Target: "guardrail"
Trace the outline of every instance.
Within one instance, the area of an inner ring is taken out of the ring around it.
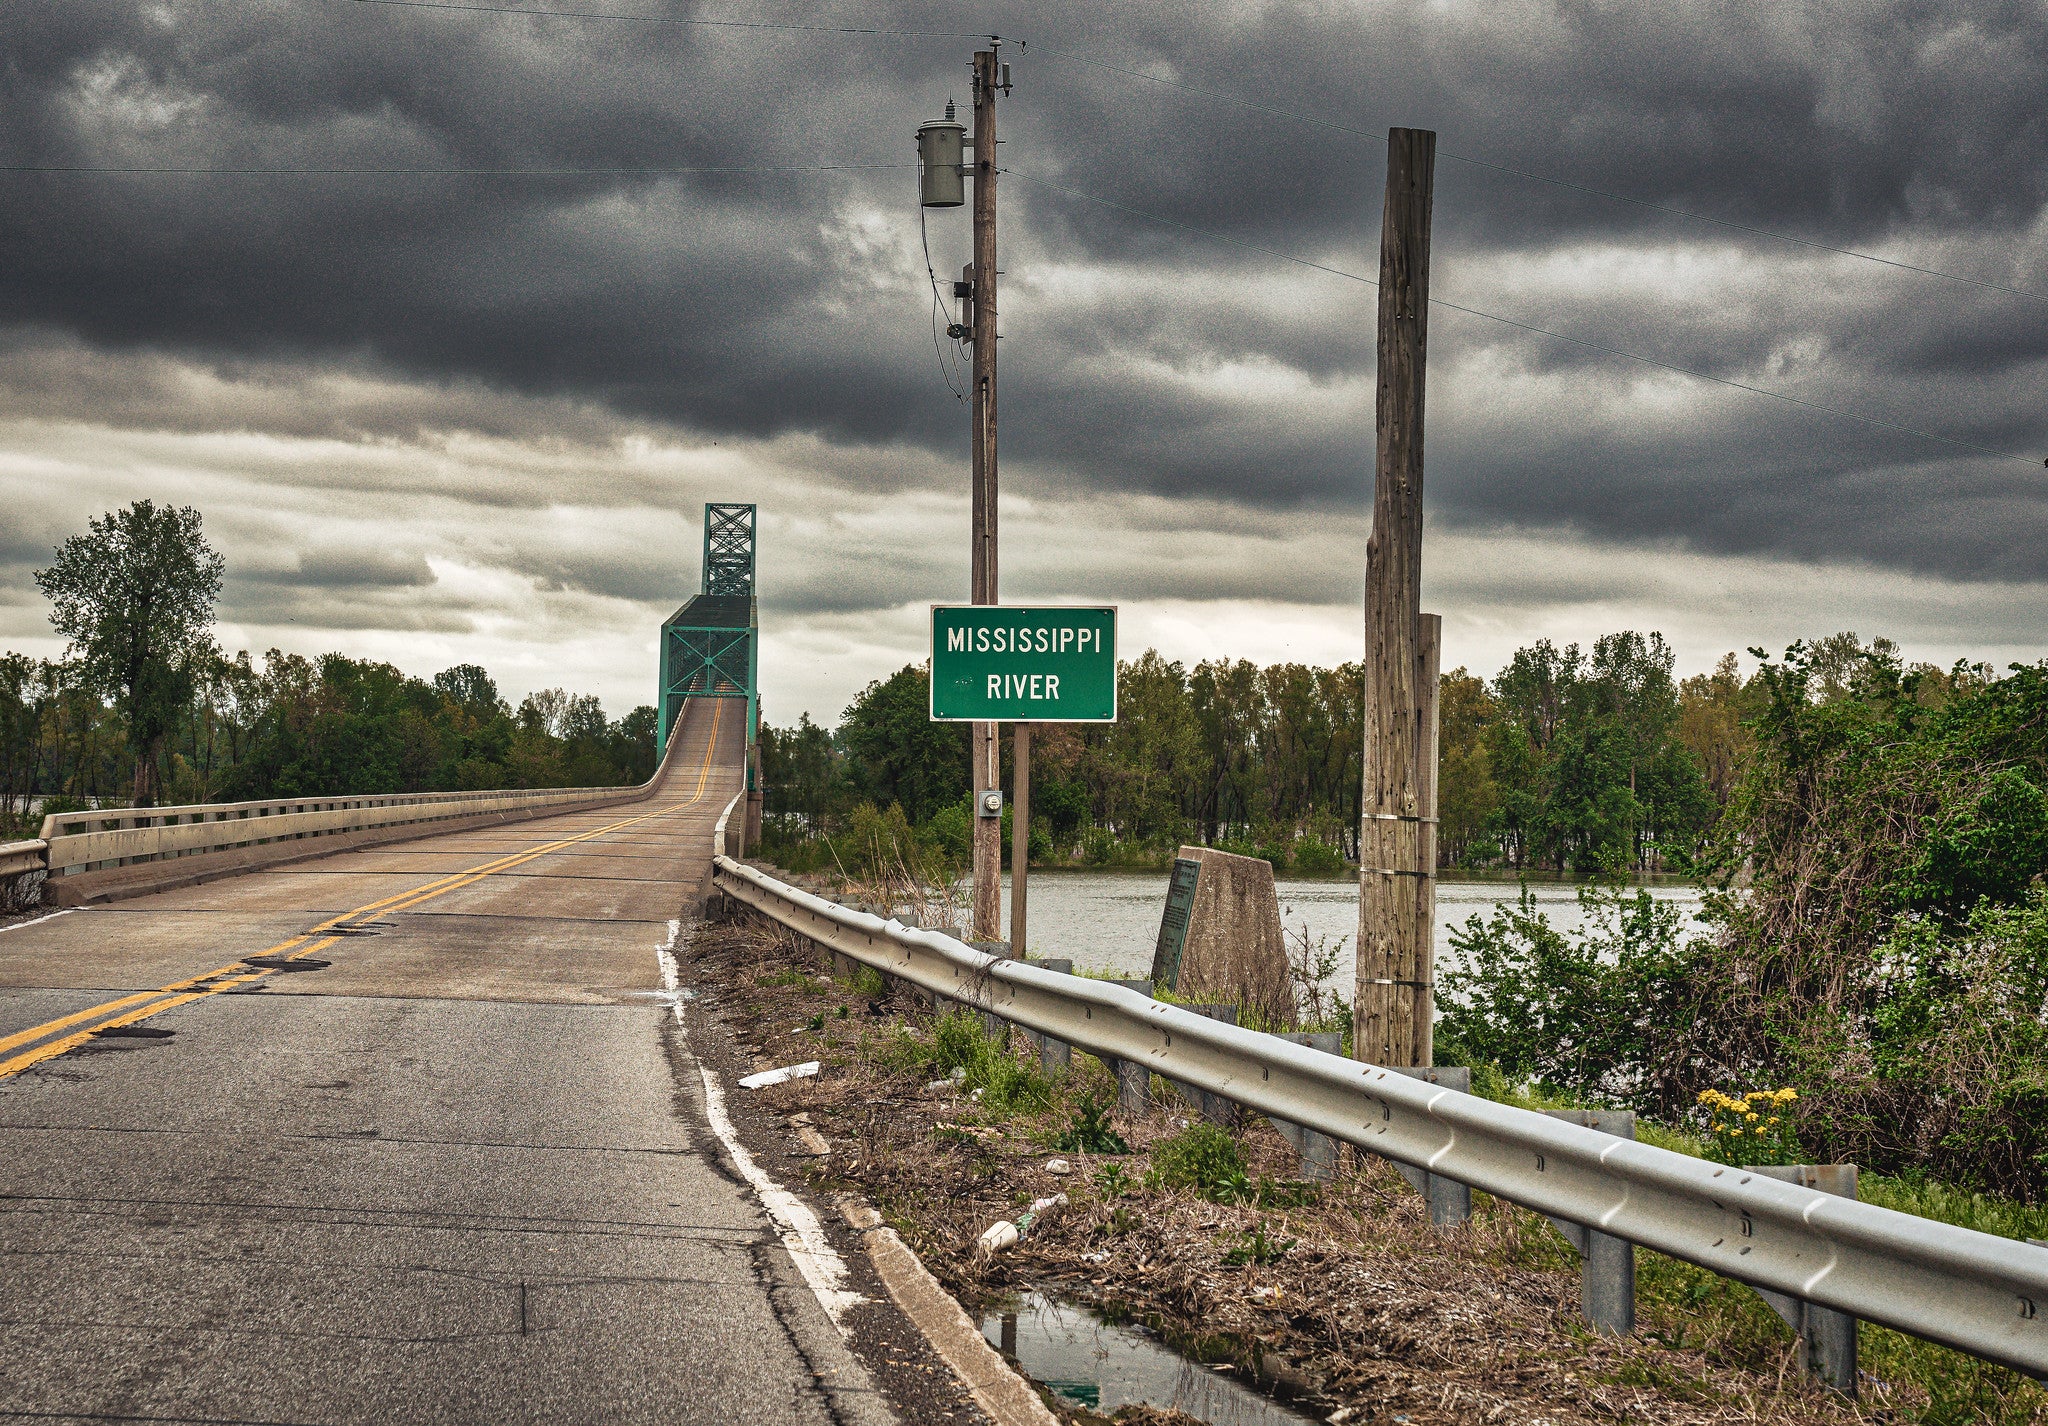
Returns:
[[[45,869],[47,843],[39,838],[0,844],[0,879]]]
[[[1117,986],[983,954],[942,933],[918,930],[802,892],[732,858],[723,814],[717,825],[714,888],[809,939],[894,977],[1103,1057],[1144,1065],[1150,1072],[1567,1222],[1658,1251],[1759,1288],[1911,1333],[2038,1377],[2048,1373],[2048,1249],[1917,1217],[1614,1136],[1214,1020]]]

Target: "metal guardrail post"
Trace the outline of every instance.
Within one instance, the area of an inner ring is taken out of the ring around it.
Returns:
[[[1026,1031],[1029,1038],[1038,1046],[1042,1068],[1047,1074],[1063,1073],[1071,1067],[1072,1047],[1066,1042],[1035,1031]],[[1069,958],[1028,959],[1027,963],[1047,970],[1069,975],[1073,974],[1073,961]]]
[[[1546,1215],[1582,1256],[1582,1312],[1599,1333],[1625,1336],[1633,1332],[1635,1315],[1635,1260],[1633,1243],[1585,1225]],[[1546,1115],[1632,1141],[1636,1135],[1634,1111],[1578,1110],[1551,1110]]]
[[[1116,1080],[1118,1087],[1118,1109],[1125,1113],[1142,1114],[1149,1112],[1151,1106],[1149,1066],[1143,1063],[1106,1056],[1098,1056]],[[1107,982],[1150,998],[1153,994],[1153,983],[1147,978]]]
[[[1752,1287],[1788,1324],[1798,1337],[1800,1366],[1827,1386],[1855,1399],[1858,1381],[1858,1319],[1852,1315],[1769,1290]],[[1781,1166],[1747,1166],[1744,1171],[1851,1199],[1858,1198],[1858,1166],[1851,1164]]]
[[[1178,1081],[1169,1081],[1180,1096],[1207,1121],[1228,1128],[1234,1128],[1239,1120],[1238,1105],[1230,1099]],[[1233,1004],[1191,1005],[1179,1007],[1190,1012],[1221,1023],[1233,1025],[1238,1024],[1239,1008]]]
[[[1337,1143],[1326,1135],[1284,1119],[1270,1118],[1269,1122],[1301,1155],[1302,1178],[1313,1181],[1329,1181],[1335,1177],[1337,1162]],[[1342,1032],[1326,1032],[1283,1032],[1278,1038],[1332,1055],[1342,1055]]]
[[[1395,1162],[1395,1166],[1425,1200],[1433,1226],[1441,1229],[1458,1226],[1468,1221],[1471,1215],[1471,1191],[1468,1185],[1423,1169]],[[1470,1093],[1470,1071],[1467,1066],[1389,1068],[1394,1072],[1461,1093]]]

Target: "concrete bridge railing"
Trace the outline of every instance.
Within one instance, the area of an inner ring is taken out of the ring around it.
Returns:
[[[672,735],[661,766],[648,781],[638,786],[529,789],[286,798],[243,802],[65,812],[46,816],[37,839],[0,844],[0,889],[14,905],[33,904],[39,880],[41,898],[64,906],[136,895],[368,845],[562,812],[638,802],[654,794],[685,740]]]

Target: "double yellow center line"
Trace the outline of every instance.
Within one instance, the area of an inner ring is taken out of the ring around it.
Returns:
[[[688,801],[657,811],[620,820],[589,832],[536,845],[355,908],[249,957],[150,991],[135,993],[0,1038],[0,1080],[81,1046],[101,1031],[132,1025],[161,1012],[278,974],[280,967],[249,965],[249,959],[299,960],[344,939],[352,924],[376,914],[401,912],[551,853],[698,805],[706,794],[724,703],[713,699],[713,717],[695,791]]]

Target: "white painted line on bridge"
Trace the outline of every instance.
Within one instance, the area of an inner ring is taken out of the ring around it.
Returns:
[[[43,923],[87,908],[71,907],[0,928],[0,934]]]

